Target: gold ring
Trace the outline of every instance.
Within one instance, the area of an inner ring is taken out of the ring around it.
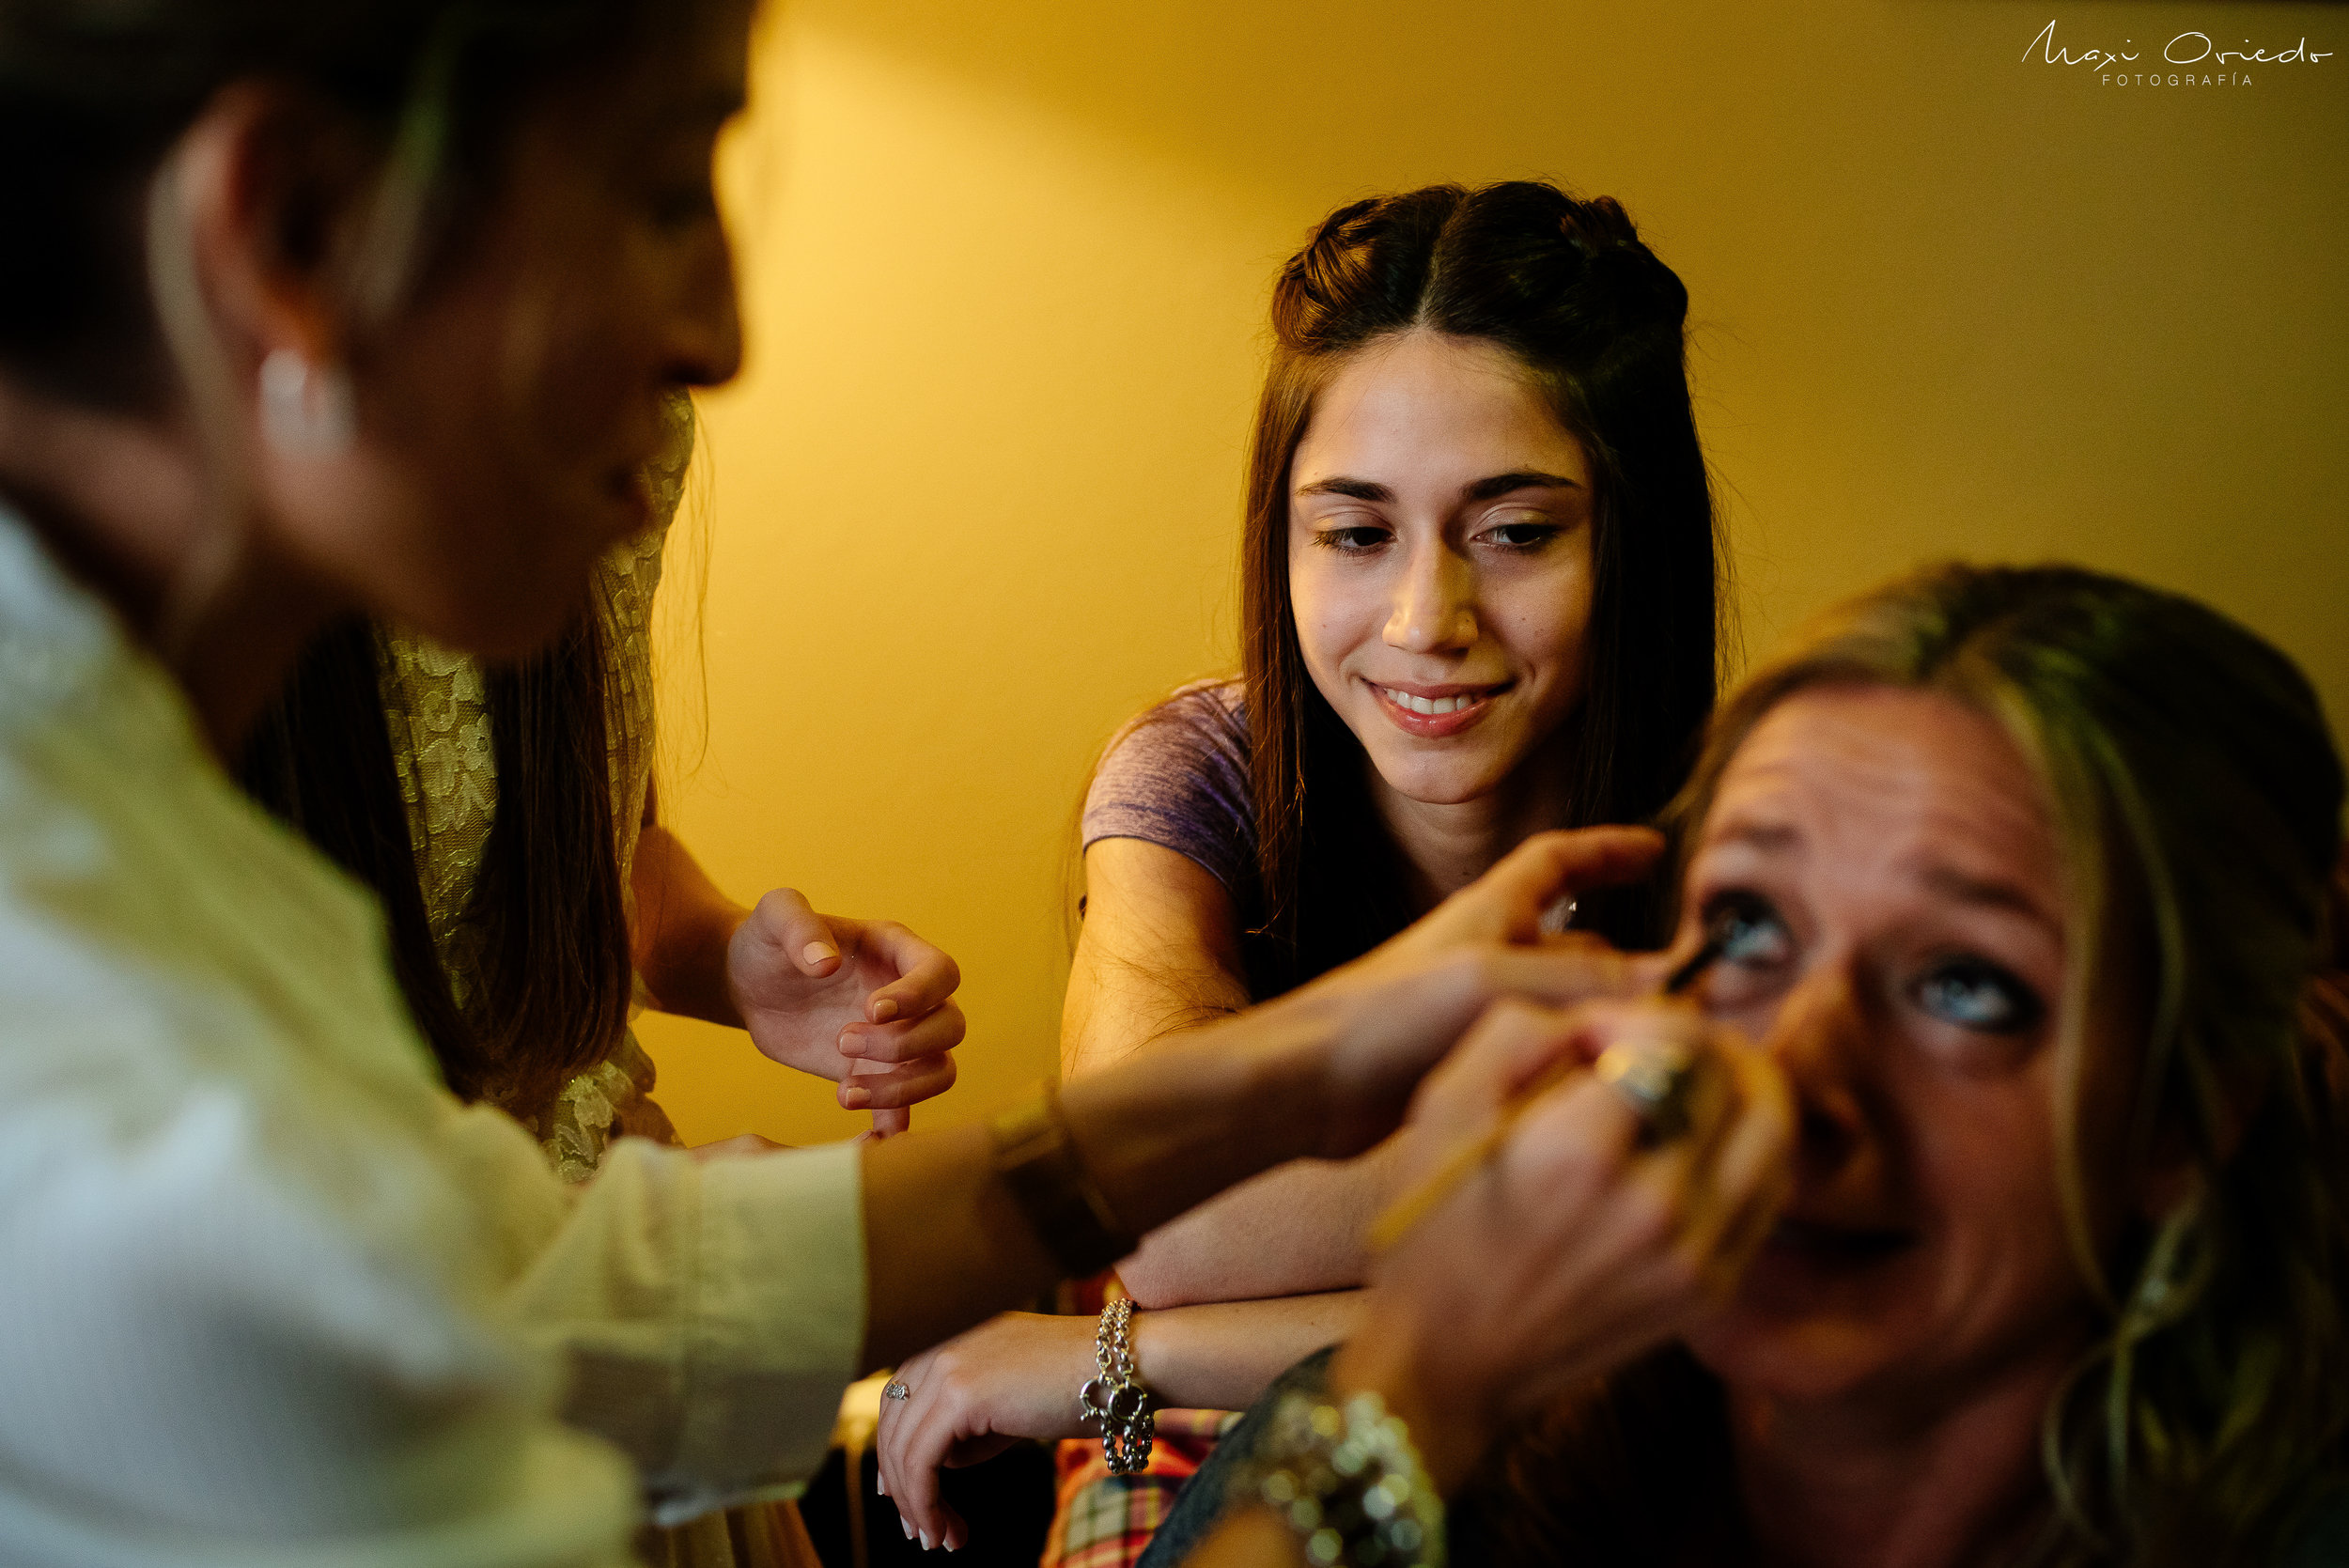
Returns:
[[[1698,1066],[1698,1056],[1689,1047],[1673,1041],[1636,1040],[1612,1043],[1598,1057],[1593,1067],[1597,1078],[1621,1096],[1639,1116],[1647,1134],[1657,1141],[1669,1141],[1688,1132],[1690,1122],[1688,1103]]]

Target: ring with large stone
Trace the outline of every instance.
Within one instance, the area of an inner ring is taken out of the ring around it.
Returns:
[[[886,1384],[882,1391],[883,1397],[890,1400],[902,1401],[910,1398],[911,1390],[908,1386],[899,1381],[892,1380]]]
[[[1606,1048],[1593,1066],[1596,1077],[1621,1096],[1640,1117],[1646,1134],[1654,1141],[1669,1141],[1686,1133],[1690,1124],[1690,1101],[1699,1061],[1691,1048],[1667,1040],[1620,1041]]]

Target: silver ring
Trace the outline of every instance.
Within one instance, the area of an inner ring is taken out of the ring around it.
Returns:
[[[886,1384],[882,1391],[882,1396],[888,1400],[901,1401],[909,1399],[911,1391],[908,1386],[899,1381],[892,1380]]]
[[[1648,1136],[1658,1141],[1670,1141],[1689,1129],[1689,1095],[1697,1075],[1698,1060],[1691,1048],[1672,1041],[1620,1041],[1606,1048],[1593,1066],[1597,1079],[1622,1096],[1640,1118]]]

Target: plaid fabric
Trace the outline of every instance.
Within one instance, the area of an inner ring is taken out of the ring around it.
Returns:
[[[1218,1438],[1240,1419],[1236,1412],[1164,1409],[1156,1412],[1156,1436],[1150,1459],[1142,1472],[1127,1477],[1110,1473],[1098,1439],[1063,1440],[1057,1452],[1057,1508],[1039,1568],[1131,1568],[1172,1510],[1177,1493],[1212,1451]]]

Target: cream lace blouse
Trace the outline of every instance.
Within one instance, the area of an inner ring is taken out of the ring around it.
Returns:
[[[482,669],[474,660],[417,635],[393,631],[381,638],[383,698],[432,939],[460,1003],[478,967],[464,917],[496,808],[498,785]],[[634,916],[630,875],[648,786],[655,738],[650,643],[652,612],[668,530],[681,498],[693,443],[692,406],[682,395],[667,405],[668,439],[651,472],[656,526],[615,549],[598,567],[593,590],[606,630],[610,793],[623,897]],[[569,1079],[551,1104],[502,1106],[535,1133],[558,1173],[574,1183],[593,1174],[612,1137],[624,1130],[676,1141],[666,1118],[650,1100],[655,1066],[629,1031],[605,1061]]]

